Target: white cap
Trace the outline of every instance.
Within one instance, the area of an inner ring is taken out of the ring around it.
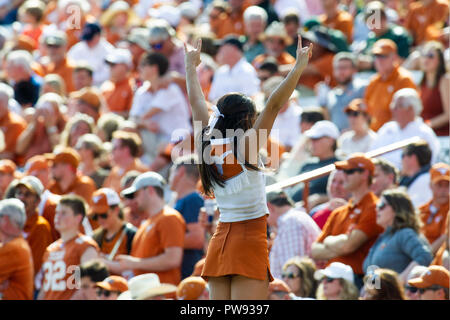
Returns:
[[[42,183],[39,179],[34,176],[24,176],[26,177],[22,177],[18,182],[17,185],[23,185],[27,187],[29,189],[31,189],[40,197],[44,191],[44,187]]]
[[[155,172],[150,171],[141,174],[135,179],[130,187],[122,191],[122,196],[127,196],[133,194],[139,190],[141,189],[149,186],[156,187],[163,189],[166,184],[166,182],[163,177],[159,174]]]
[[[166,20],[172,27],[176,27],[179,23],[181,18],[180,8],[169,5],[164,5],[157,8],[150,8],[148,11],[148,15],[153,18]]]
[[[116,48],[110,53],[105,57],[105,61],[108,62],[115,64],[119,64],[122,63],[127,65],[130,66],[132,65],[132,57],[130,51],[126,49],[120,48]]]
[[[324,137],[329,137],[334,139],[337,140],[340,135],[339,130],[335,124],[331,122],[326,120],[322,120],[315,123],[310,129],[305,132],[305,136],[312,139],[316,139]]]
[[[326,276],[327,277],[336,279],[341,278],[346,280],[352,283],[354,282],[354,274],[352,268],[348,265],[338,262],[332,262],[327,268],[318,270],[315,272],[314,277],[316,280],[320,280],[324,277]]]

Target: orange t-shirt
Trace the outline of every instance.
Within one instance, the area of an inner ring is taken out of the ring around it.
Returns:
[[[337,14],[334,18],[329,18],[324,14],[319,16],[320,23],[329,28],[338,30],[342,31],[347,38],[347,43],[352,43],[353,35],[353,19],[352,15],[345,11],[339,10]]]
[[[106,254],[110,254],[118,241],[121,237],[122,234],[124,230],[125,225],[124,223],[123,228],[121,228],[112,239],[107,239],[105,230],[102,228],[95,230],[95,233],[101,237],[101,241],[100,252]],[[115,256],[122,255],[120,254],[127,255],[131,253],[129,251],[128,253],[127,243],[127,239],[128,239],[126,234],[124,234],[121,242]],[[94,236],[95,239],[95,234]]]
[[[429,32],[430,28],[442,30],[446,21],[448,21],[449,13],[449,5],[448,0],[434,0],[429,6],[425,6],[419,0],[410,4],[407,16],[406,15],[404,27],[411,32],[414,39],[414,45],[420,45],[425,41],[434,40],[427,37],[432,33]]]
[[[81,175],[77,175],[74,181],[70,187],[66,190],[64,192],[56,181],[53,182],[49,188],[49,191],[55,194],[60,195],[64,195],[73,193],[83,198],[90,206],[92,202],[92,193],[96,190],[96,186],[94,182],[90,177]]]
[[[27,219],[23,232],[24,237],[28,242],[32,252],[34,268],[34,274],[36,275],[39,271],[41,267],[42,263],[42,258],[45,252],[47,247],[53,242],[50,225],[48,221],[44,217],[40,216],[36,213]]]
[[[111,170],[109,175],[105,180],[103,184],[104,189],[105,188],[110,188],[114,190],[119,193],[121,192],[121,187],[120,182],[127,172],[134,170],[141,172],[145,172],[149,170],[139,159],[135,159],[135,160],[128,168],[124,169],[117,166],[114,166]]]
[[[102,85],[101,90],[107,104],[109,111],[114,112],[121,112],[128,111],[131,109],[133,98],[133,91],[130,78],[126,78],[125,80],[115,83],[111,81],[107,81]]]
[[[0,289],[0,294],[3,300],[33,300],[33,269],[32,252],[26,240],[21,237],[18,237],[5,244],[0,243],[0,284],[8,280],[8,286],[2,292]]]
[[[321,233],[317,240],[320,244],[326,237],[344,234],[350,235],[353,230],[359,230],[363,232],[367,235],[368,239],[362,246],[352,253],[334,258],[327,261],[327,265],[333,262],[340,262],[351,266],[355,274],[363,274],[362,264],[369,250],[375,241],[379,234],[383,232],[382,228],[376,224],[376,207],[377,197],[373,192],[368,192],[357,205],[353,205],[351,199],[347,205],[336,209],[333,211],[325,224]]]
[[[92,247],[98,250],[96,242],[91,238],[81,234],[66,242],[60,239],[48,246],[44,255],[42,268],[44,279],[42,285],[42,289],[44,292],[44,300],[69,300],[77,289],[76,276],[76,268],[80,265],[82,256],[87,249]]]
[[[166,248],[173,247],[184,247],[184,240],[186,229],[186,224],[184,219],[180,213],[174,209],[166,206],[162,211],[146,220],[139,228],[133,240],[132,246],[131,255],[140,258],[148,258],[157,256],[163,254]],[[154,271],[159,277],[161,283],[170,283],[176,285],[181,281],[181,266],[167,271]],[[134,274],[138,275],[151,272],[147,270],[134,270]]]
[[[20,135],[25,129],[27,125],[26,121],[18,115],[12,112],[7,112],[5,116],[0,119],[0,130],[3,131],[5,143],[5,147],[3,152],[10,152],[15,153],[15,149],[17,141]]]
[[[73,92],[75,89],[75,87],[73,83],[73,72],[75,68],[74,64],[71,62],[66,59],[68,58],[64,58],[64,59],[60,64],[56,65],[52,62],[47,65],[43,66],[45,75],[52,74],[58,74],[64,80],[67,93]]]
[[[370,82],[366,90],[364,99],[367,105],[369,115],[372,117],[371,129],[377,131],[384,123],[391,121],[392,113],[391,115],[390,105],[392,98],[395,92],[403,88],[412,88],[417,89],[409,72],[402,67],[396,67],[392,72],[387,79],[383,80],[379,74],[375,75]]]
[[[421,233],[425,235],[430,244],[431,244],[446,232],[446,221],[449,209],[449,203],[446,204],[438,208],[432,206],[432,201],[431,201],[419,207],[420,217],[422,222]],[[432,218],[432,211],[435,212]],[[432,220],[429,222],[429,218]]]

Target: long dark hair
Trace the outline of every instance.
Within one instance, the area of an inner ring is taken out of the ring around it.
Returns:
[[[204,127],[201,132],[201,136],[197,140],[200,148],[197,149],[202,153],[199,156],[200,162],[199,167],[200,175],[204,191],[206,195],[211,195],[213,188],[213,183],[217,183],[220,187],[224,187],[225,181],[223,177],[217,170],[214,164],[210,164],[203,158],[204,150],[210,150],[211,138],[233,138],[233,152],[236,158],[240,157],[237,151],[237,135],[235,134],[231,137],[227,137],[227,131],[241,129],[245,132],[252,127],[256,117],[256,110],[254,102],[246,95],[239,93],[230,93],[221,97],[217,103],[217,108],[224,116],[219,118],[210,137],[206,134],[210,126]],[[243,162],[246,167],[255,170],[259,170],[258,167],[249,163],[244,158]],[[218,137],[214,136],[214,130],[217,134],[220,132],[222,136]]]
[[[434,51],[437,55],[439,63],[438,64],[434,81],[433,82],[433,88],[440,85],[439,84],[439,83],[441,79],[446,73],[446,66],[444,56],[444,49],[441,43],[440,43],[436,41],[431,41],[427,43],[426,43],[424,48],[424,52],[430,51],[430,50]],[[421,85],[426,85],[426,76],[424,75]]]

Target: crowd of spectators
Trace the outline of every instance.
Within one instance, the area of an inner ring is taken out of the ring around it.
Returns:
[[[0,0],[0,300],[41,299],[109,300],[124,299],[209,299],[208,282],[200,276],[209,242],[221,213],[209,205],[215,200],[204,195],[199,172],[191,110],[187,96],[184,53],[187,48],[202,39],[201,63],[196,72],[209,109],[226,93],[239,92],[251,97],[260,113],[269,97],[294,65],[299,33],[305,46],[314,43],[313,54],[295,90],[276,118],[267,146],[259,151],[264,164],[267,185],[334,164],[332,173],[316,177],[309,182],[267,193],[270,270],[275,280],[270,283],[268,299],[371,300],[449,299],[449,199],[450,41],[449,4],[447,0],[352,1],[348,0],[16,0]],[[418,136],[418,141],[371,159],[366,153]]]

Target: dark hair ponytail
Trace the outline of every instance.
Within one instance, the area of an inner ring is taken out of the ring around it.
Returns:
[[[211,195],[214,183],[218,184],[221,188],[225,186],[225,181],[221,174],[216,169],[215,165],[205,160],[203,156],[205,150],[210,150],[211,138],[233,138],[233,152],[236,158],[241,158],[237,150],[238,142],[238,138],[235,133],[232,137],[227,137],[227,130],[236,130],[241,129],[245,132],[252,127],[256,116],[256,109],[252,100],[244,94],[238,93],[230,93],[221,97],[217,103],[217,108],[224,116],[219,118],[211,135],[206,134],[210,126],[203,127],[200,135],[196,140],[200,143],[198,149],[200,153],[199,158],[200,161],[199,168],[200,175],[204,191],[206,195]],[[245,166],[253,170],[259,170],[258,167],[247,162],[244,157],[243,162]],[[214,132],[221,132],[221,137],[214,137]]]

